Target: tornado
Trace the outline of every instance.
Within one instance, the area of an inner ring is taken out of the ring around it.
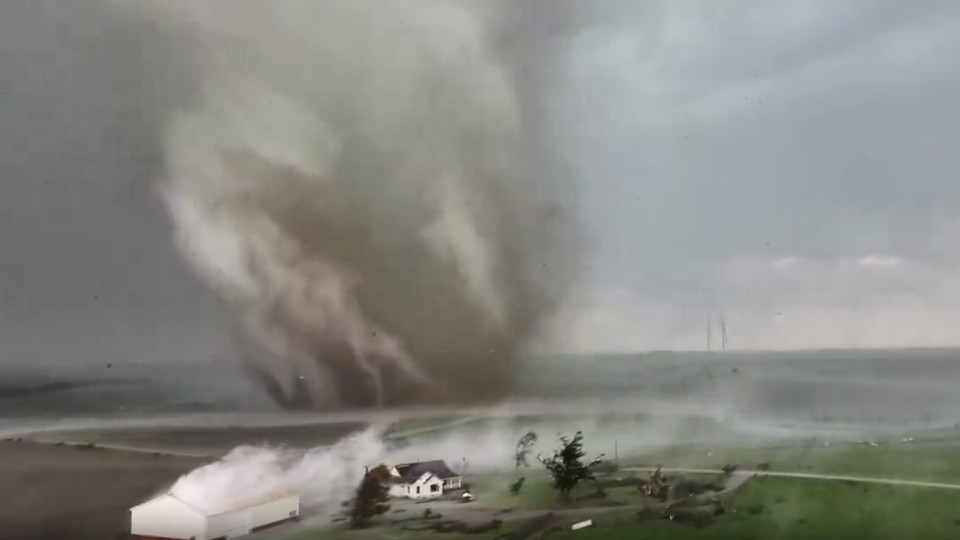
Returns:
[[[578,275],[578,236],[569,193],[553,178],[528,88],[502,43],[504,28],[517,26],[510,3],[439,0],[286,0],[282,2],[169,0],[136,8],[154,24],[170,26],[190,47],[188,94],[163,118],[162,171],[155,184],[172,223],[172,236],[188,264],[222,298],[245,330],[243,368],[283,407],[321,410],[422,405],[460,405],[487,402],[510,394],[514,368],[533,334],[558,306]]]

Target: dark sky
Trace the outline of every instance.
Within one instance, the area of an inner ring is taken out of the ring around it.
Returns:
[[[591,245],[588,279],[546,340],[552,348],[595,349],[702,348],[707,315],[725,311],[733,347],[758,348],[960,345],[960,136],[960,3],[951,0],[899,1],[716,2],[668,1],[598,1],[579,11],[528,64],[538,67],[540,118],[557,163],[574,174]],[[7,0],[0,3],[0,351],[0,362],[191,361],[230,354],[228,326],[216,300],[180,261],[153,189],[165,110],[190,92],[189,39],[120,16],[118,11],[93,0]],[[184,65],[168,66],[167,58],[180,58]]]
[[[225,337],[214,300],[181,264],[165,230],[165,219],[149,185],[160,161],[156,153],[157,119],[145,116],[156,108],[142,107],[144,101],[162,99],[160,90],[144,87],[139,78],[141,67],[149,58],[138,38],[150,39],[150,28],[123,22],[97,2],[11,0],[0,5],[0,246],[3,250],[0,285],[0,362],[69,362],[193,360],[224,352]]]

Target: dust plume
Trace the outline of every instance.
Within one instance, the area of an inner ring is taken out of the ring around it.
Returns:
[[[230,303],[252,336],[244,361],[249,372],[282,406],[301,408],[353,408],[418,403],[464,403],[495,399],[509,391],[512,367],[524,343],[569,287],[576,273],[574,229],[566,218],[564,194],[549,177],[521,85],[508,59],[500,57],[502,28],[518,26],[508,4],[448,0],[231,2],[167,1],[137,10],[194,41],[188,77],[195,77],[195,94],[167,118],[164,145],[165,173],[159,186],[183,254],[200,275]]]
[[[174,495],[211,512],[218,512],[281,490],[297,490],[311,513],[328,514],[339,510],[342,503],[351,498],[367,467],[383,463],[393,466],[401,463],[439,459],[464,476],[513,471],[515,443],[530,429],[542,437],[533,451],[545,453],[556,447],[558,434],[582,431],[585,436],[585,449],[589,454],[615,456],[618,447],[625,457],[679,442],[710,441],[729,445],[747,440],[775,440],[776,434],[759,434],[737,421],[730,422],[712,410],[688,411],[690,415],[656,417],[626,414],[622,408],[565,410],[543,409],[533,416],[534,409],[527,409],[524,416],[483,416],[462,424],[437,429],[436,433],[408,437],[386,436],[382,426],[374,426],[346,437],[331,446],[304,450],[288,448],[240,446],[220,460],[184,475],[169,489]],[[711,434],[702,428],[709,423],[717,423]],[[539,470],[536,464],[529,472]]]

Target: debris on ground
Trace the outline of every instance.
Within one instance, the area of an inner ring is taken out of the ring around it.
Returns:
[[[592,520],[584,520],[571,525],[571,530],[576,531],[585,528],[590,527],[594,524]]]
[[[683,501],[672,505],[646,506],[638,512],[638,517],[643,520],[650,519],[662,519],[699,528],[706,526],[717,517],[725,513],[725,507],[718,499],[702,501],[695,500]]]
[[[718,496],[725,490],[725,486],[712,481],[699,480],[678,474],[664,475],[659,467],[653,473],[639,481],[638,488],[641,497],[642,507],[638,514],[639,519],[666,519],[671,521],[696,527],[702,527],[726,511]]]
[[[525,540],[532,537],[537,534],[547,530],[552,526],[556,516],[551,512],[534,517],[528,520],[516,531],[498,536],[495,540]]]
[[[733,464],[727,464],[720,468],[724,475],[730,475],[737,470],[738,466],[739,465]]]

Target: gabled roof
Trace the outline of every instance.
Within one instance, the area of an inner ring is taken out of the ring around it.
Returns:
[[[207,516],[209,513],[202,509],[176,496],[169,492],[165,492],[153,497],[142,503],[130,508],[131,511],[151,504],[161,499],[167,498],[172,499],[180,503],[189,509],[201,515]]]
[[[449,469],[445,462],[441,460],[401,464],[395,467],[398,473],[404,482],[409,483],[415,482],[427,472],[441,479],[455,478],[460,476]]]
[[[169,498],[177,501],[193,511],[206,517],[210,517],[230,512],[247,508],[271,501],[292,497],[299,497],[300,494],[298,490],[291,488],[280,489],[250,497],[232,501],[227,505],[213,506],[205,505],[202,508],[199,504],[194,504],[170,492],[165,492],[129,509],[132,510],[145,506],[163,498]]]

